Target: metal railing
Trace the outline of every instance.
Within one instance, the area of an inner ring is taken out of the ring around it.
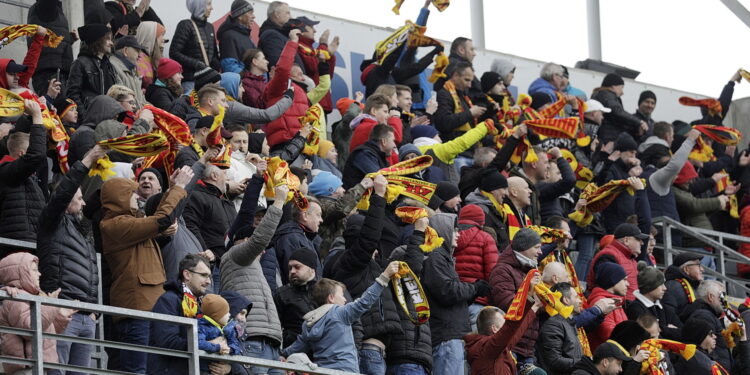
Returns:
[[[98,375],[127,374],[123,372],[97,368],[82,367],[56,363],[45,362],[43,356],[43,339],[63,340],[74,343],[87,344],[101,347],[144,352],[172,357],[183,358],[188,362],[188,375],[200,375],[200,359],[252,366],[256,366],[321,375],[351,375],[352,373],[323,368],[313,368],[309,366],[242,356],[227,356],[211,354],[198,350],[198,327],[196,319],[95,304],[23,294],[13,297],[4,291],[0,291],[0,300],[8,300],[28,303],[30,308],[30,329],[0,326],[0,333],[11,334],[31,337],[32,357],[27,359],[0,355],[0,362],[31,367],[33,375],[43,375],[45,369],[72,370]],[[42,313],[42,306],[52,306],[137,319],[174,324],[187,327],[187,350],[183,351],[94,339],[83,338],[43,332]]]
[[[750,281],[736,277],[736,272],[727,265],[746,264],[750,265],[750,258],[727,246],[726,242],[731,241],[737,243],[750,243],[750,237],[741,236],[733,234],[688,226],[668,217],[657,217],[651,222],[656,226],[661,227],[664,238],[664,243],[656,246],[664,251],[665,261],[666,266],[671,265],[673,256],[682,253],[689,253],[716,258],[717,271],[706,267],[705,273],[709,276],[725,282],[731,295],[739,294],[746,295],[750,294]],[[673,245],[672,229],[680,232],[683,237],[688,236],[697,240],[714,249],[714,253],[706,253]]]

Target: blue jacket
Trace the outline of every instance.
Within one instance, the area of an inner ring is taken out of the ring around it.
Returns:
[[[531,83],[528,90],[528,94],[531,95],[537,92],[547,93],[550,97],[553,102],[557,101],[557,97],[556,93],[558,90],[549,82],[540,77]]]
[[[356,373],[360,372],[356,348],[351,326],[359,318],[377,302],[384,288],[385,282],[378,279],[365,292],[360,298],[343,306],[328,304],[322,306],[306,314],[301,333],[292,345],[282,350],[281,354],[286,357],[294,353],[303,353],[312,350],[316,363],[321,367]]]
[[[187,350],[187,326],[153,321],[150,325],[150,332],[154,332],[159,334],[150,335],[149,346],[185,351]],[[183,317],[183,313],[182,304],[183,294],[181,282],[174,280],[164,285],[165,293],[160,296],[151,311],[157,313]],[[148,359],[147,374],[172,375],[181,375],[188,373],[188,363],[186,359],[154,354],[149,354]]]
[[[319,258],[319,250],[322,238],[315,233],[306,233],[296,221],[290,221],[279,225],[272,243],[277,257],[281,280],[283,284],[288,283],[288,262],[293,252],[299,249],[304,248],[315,252],[317,258]],[[315,268],[317,274],[322,274],[322,265],[318,260]]]
[[[243,352],[235,326],[237,324],[235,320],[232,320],[221,330],[210,322],[204,318],[198,319],[198,331],[199,349],[210,353],[214,353],[218,354],[220,351],[220,345],[208,342],[220,336],[224,336],[230,349],[230,355],[241,355]],[[208,361],[202,360],[200,363],[201,371],[208,371]]]

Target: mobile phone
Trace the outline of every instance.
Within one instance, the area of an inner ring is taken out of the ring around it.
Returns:
[[[59,82],[60,80],[60,69],[59,67],[56,71],[55,80]]]

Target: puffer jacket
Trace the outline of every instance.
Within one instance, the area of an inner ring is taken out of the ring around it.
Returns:
[[[400,325],[404,333],[403,335],[394,335],[386,349],[386,361],[389,366],[401,364],[416,364],[420,365],[426,369],[428,374],[431,370],[433,361],[430,324],[414,325],[403,310],[399,310]],[[414,230],[407,243],[404,258],[399,260],[406,262],[411,270],[418,276],[422,273],[424,255],[419,246],[424,243],[424,232]]]
[[[558,375],[569,374],[577,362],[583,358],[582,348],[578,339],[576,328],[573,318],[565,318],[558,314],[546,320],[540,332],[539,341],[540,352],[542,356],[539,360],[543,368],[551,375]]]
[[[111,270],[112,280],[110,291],[110,305],[146,311],[150,311],[156,301],[163,292],[163,284],[166,280],[161,253],[155,238],[175,221],[174,209],[186,194],[184,189],[174,186],[166,192],[154,215],[149,217],[138,217],[130,207],[130,197],[137,188],[135,181],[119,178],[111,178],[104,183],[101,190],[101,198],[103,218],[100,224],[103,252],[104,257]]]
[[[623,267],[626,273],[629,285],[627,289],[626,300],[631,301],[634,299],[633,292],[638,289],[637,274],[638,276],[637,261],[630,249],[615,239],[609,245],[597,252],[590,264],[586,282],[589,288],[596,286],[595,279],[595,273],[594,268],[601,256],[606,255],[614,259],[616,263]]]
[[[422,276],[422,281],[430,304],[431,312],[430,322],[432,335],[432,344],[434,348],[441,343],[449,340],[460,339],[466,334],[471,332],[468,309],[468,304],[476,297],[476,286],[470,283],[461,282],[455,268],[451,246],[453,238],[453,232],[456,225],[456,215],[440,213],[430,218],[430,224],[441,238],[445,240],[442,246],[432,251],[425,260]]]
[[[480,211],[481,216],[473,217],[469,216],[465,206],[459,215],[458,227],[460,231],[460,235],[457,242],[457,246],[454,255],[456,264],[455,268],[462,282],[472,282],[481,279],[489,282],[492,271],[497,263],[499,254],[495,240],[486,232],[481,228],[484,224],[484,213]],[[475,302],[485,305],[489,305],[487,297],[478,297]]]
[[[249,240],[237,245],[232,246],[224,255],[220,266],[221,284],[221,291],[232,290],[241,294],[253,302],[253,307],[249,312],[245,326],[245,333],[251,336],[262,336],[274,341],[279,345],[282,343],[282,330],[272,292],[265,278],[258,258],[271,241],[282,215],[282,210],[274,206],[269,206],[267,212]]]
[[[0,237],[35,242],[38,229],[38,220],[45,203],[45,198],[38,179],[34,175],[42,163],[46,163],[46,132],[44,126],[33,124],[30,131],[29,145],[25,154],[18,159],[14,159],[8,155],[0,159],[0,225]]]
[[[498,212],[491,201],[487,197],[483,195],[479,189],[475,189],[473,192],[469,193],[464,200],[466,204],[474,204],[479,206],[484,211],[485,217],[485,222],[484,227],[493,231],[493,237],[495,238],[498,248],[504,248],[510,244],[508,229],[503,217],[503,213]]]
[[[599,325],[592,333],[588,335],[592,352],[601,344],[605,342],[609,337],[616,325],[628,319],[627,315],[622,307],[618,307],[610,313],[605,316],[603,321]],[[620,299],[623,297],[611,293],[599,287],[594,287],[588,299],[589,306],[594,306],[596,302],[604,298]]]
[[[679,279],[684,279],[691,286],[693,293],[693,298],[697,298],[695,294],[700,284],[700,280],[695,280],[686,275],[680,268],[670,264],[665,271],[665,285],[667,289],[661,301],[665,308],[678,313],[684,310],[685,307],[693,301],[690,301],[688,296]],[[677,317],[681,324],[686,322],[683,321]]]
[[[265,104],[263,101],[263,93],[266,87],[267,83],[265,76],[254,75],[248,71],[243,71],[241,74],[241,83],[244,90],[242,98],[242,103],[248,106],[258,108],[264,108]]]
[[[375,260],[372,253],[378,248],[385,219],[384,209],[386,204],[385,199],[374,193],[370,198],[370,208],[364,215],[364,221],[361,217],[353,216],[348,219],[347,228],[344,234],[346,249],[333,260],[331,278],[345,284],[354,299],[360,297],[381,273],[386,261],[381,253]],[[364,329],[364,339],[374,338],[384,342],[388,346],[391,338],[402,335],[403,331],[399,323],[399,316],[392,292],[382,293],[377,303],[360,318]]]
[[[74,215],[65,212],[81,183],[87,174],[88,170],[81,162],[76,162],[64,176],[47,205],[43,210],[39,222],[39,228],[37,246],[37,253],[40,259],[39,270],[41,274],[40,285],[43,290],[49,293],[61,287],[60,298],[91,303],[97,303],[99,281],[96,252],[92,244],[87,241],[85,235],[81,232],[79,220]]]
[[[268,62],[269,69],[280,64],[279,61],[283,59],[285,45],[289,43],[288,30],[285,33],[283,28],[275,24],[268,18],[261,26],[259,32],[259,47],[263,52]],[[297,56],[297,49],[298,47],[295,42],[294,49],[293,62],[299,65],[304,71],[305,66],[301,58]]]
[[[116,83],[116,73],[114,68],[110,62],[109,56],[105,55],[100,59],[84,48],[73,63],[71,67],[68,83],[67,94],[69,98],[74,100],[78,106],[79,118],[85,118],[86,111],[90,100],[97,95],[105,95],[111,86]]]
[[[208,60],[208,66],[217,71],[221,70],[219,58],[219,52],[216,43],[213,25],[205,20],[201,20],[194,18],[182,20],[178,23],[173,37],[170,44],[169,57],[182,65],[184,81],[193,81],[195,72],[207,67],[198,38],[200,38]],[[195,27],[193,25],[193,21],[198,29],[200,35],[196,35]]]
[[[38,258],[28,253],[14,253],[0,260],[0,284],[20,289],[22,294],[39,295],[40,291],[33,277],[31,268],[33,263],[38,263]],[[29,304],[22,302],[11,301],[5,300],[0,307],[0,326],[30,330],[31,326],[31,313]],[[30,359],[33,352],[32,342],[29,338],[3,332],[0,336],[2,343],[0,347],[0,355],[19,358]],[[61,308],[50,306],[42,306],[41,313],[43,333],[62,334],[68,325],[69,319],[62,313]],[[43,339],[43,358],[45,362],[58,363],[58,357],[56,347],[56,341],[52,339]],[[11,374],[24,369],[24,366],[5,363],[2,368],[6,374]]]
[[[598,134],[601,144],[605,144],[610,141],[614,141],[620,133],[626,132],[633,136],[635,140],[640,138],[638,134],[641,120],[637,117],[629,113],[624,109],[621,98],[616,95],[613,91],[605,88],[599,88],[592,94],[592,99],[599,101],[605,107],[611,110],[609,113],[605,113],[603,121],[598,131]]]
[[[250,37],[251,29],[237,22],[228,16],[217,31],[218,36],[222,70],[225,72],[231,72],[240,73],[244,67],[242,60],[243,55],[247,50],[256,48]]]
[[[205,183],[197,186],[188,199],[183,215],[187,228],[194,234],[201,244],[204,249],[210,249],[220,259],[225,250],[225,238],[231,224],[237,215],[235,207],[232,201],[226,198],[222,192],[214,185]]]
[[[518,289],[521,285],[526,274],[531,268],[521,264],[510,246],[507,246],[500,255],[497,263],[490,276],[490,284],[492,288],[491,297],[493,305],[507,311]],[[526,357],[530,357],[534,356],[535,345],[539,332],[539,323],[536,319],[525,332],[523,337],[519,342],[512,350],[517,353]]]
[[[292,105],[285,111],[281,117],[269,122],[266,128],[268,146],[272,148],[277,145],[289,141],[298,133],[302,126],[300,121],[300,117],[304,116],[310,104],[307,94],[303,88],[293,82],[291,83],[294,93]],[[267,84],[263,93],[263,102],[268,106],[273,105],[282,98],[289,87],[291,69],[298,45],[296,42],[289,41],[284,48],[279,59],[273,79]]]

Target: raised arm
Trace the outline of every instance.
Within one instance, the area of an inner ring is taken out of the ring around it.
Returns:
[[[282,185],[275,188],[275,199],[273,205],[269,206],[267,211],[260,223],[253,233],[250,239],[240,244],[234,245],[223,257],[229,256],[232,261],[241,266],[249,266],[268,246],[272,238],[281,219],[283,206],[289,190],[286,185]]]

